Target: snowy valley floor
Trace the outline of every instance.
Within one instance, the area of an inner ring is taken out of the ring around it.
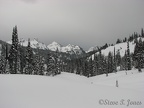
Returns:
[[[144,108],[144,70],[141,74],[140,72],[139,74],[137,70],[131,70],[133,71],[128,71],[126,76],[125,71],[118,72],[116,73],[111,73],[107,78],[105,75],[101,75],[90,78],[69,73],[62,72],[62,74],[54,77],[46,76],[26,75],[22,75],[0,74],[0,108]],[[119,87],[116,87],[116,80],[118,80]],[[134,105],[129,105],[133,103]]]

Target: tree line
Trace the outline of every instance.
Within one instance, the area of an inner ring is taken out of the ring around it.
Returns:
[[[51,53],[50,51],[46,51],[46,56],[44,56],[40,53],[40,49],[38,48],[34,50],[31,47],[30,39],[28,39],[28,44],[26,48],[23,47],[19,41],[18,36],[17,26],[16,25],[13,29],[12,36],[12,44],[9,49],[7,44],[3,44],[1,47],[0,60],[0,73],[3,74],[9,73],[10,74],[21,74],[42,75],[51,75],[53,76],[61,73],[62,71],[67,72],[73,73],[86,76],[86,77],[90,77],[102,74],[106,74],[107,77],[109,73],[116,72],[122,70],[130,70],[133,68],[137,68],[139,72],[143,71],[141,70],[144,66],[144,41],[142,41],[142,38],[144,38],[144,33],[142,28],[141,32],[141,36],[136,33],[132,34],[133,35],[128,38],[130,39],[124,38],[123,42],[127,42],[127,49],[125,52],[124,56],[121,56],[120,51],[121,50],[116,51],[114,46],[113,52],[109,52],[107,56],[106,56],[102,54],[102,50],[107,48],[109,46],[106,44],[99,48],[98,46],[97,50],[89,55],[76,55],[74,56],[70,55],[66,55],[62,56],[58,50],[55,52]],[[132,42],[133,40],[135,45],[134,52],[135,53],[130,53],[130,48],[129,43]],[[122,42],[119,40],[119,38],[117,44]]]

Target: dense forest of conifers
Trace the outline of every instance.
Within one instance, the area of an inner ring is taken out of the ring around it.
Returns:
[[[0,66],[0,73],[3,74],[20,74],[41,75],[51,75],[53,76],[59,74],[64,71],[64,72],[68,72],[86,76],[86,77],[90,77],[102,74],[106,74],[107,77],[109,73],[116,72],[122,70],[130,70],[133,68],[137,68],[140,73],[142,68],[144,68],[144,41],[142,41],[142,38],[144,38],[144,32],[142,28],[141,30],[141,34],[135,33],[131,35],[128,39],[126,38],[122,40],[120,39],[116,40],[116,44],[127,42],[127,49],[124,56],[121,56],[120,52],[119,51],[115,51],[115,46],[112,53],[110,51],[107,57],[100,52],[110,46],[113,46],[113,44],[109,45],[106,43],[104,46],[96,48],[98,49],[81,55],[72,54],[74,55],[59,52],[58,50],[54,52],[47,50],[42,50],[38,48],[36,49],[31,48],[30,38],[29,40],[28,38],[28,43],[27,47],[23,47],[19,42],[17,30],[17,29],[16,25],[13,29],[12,36],[12,45],[6,44],[8,43],[1,42]],[[134,53],[130,53],[129,42],[131,42],[134,41],[135,45]]]

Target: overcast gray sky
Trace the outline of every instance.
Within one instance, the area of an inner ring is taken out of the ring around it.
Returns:
[[[31,39],[36,38],[48,45],[53,41],[57,41],[59,43],[63,45],[72,44],[79,45],[86,50],[92,46],[97,46],[103,45],[106,43],[113,43],[119,38],[124,39],[122,38],[127,37],[135,31],[140,33],[141,28],[144,28],[144,0],[0,0],[0,39],[5,41],[11,39],[12,32],[12,28],[16,25],[18,26],[18,30],[19,38],[23,38],[26,39],[30,37]]]

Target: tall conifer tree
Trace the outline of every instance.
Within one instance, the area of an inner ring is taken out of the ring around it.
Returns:
[[[127,42],[127,69],[130,70],[131,70],[131,62],[130,51],[129,46],[129,42]]]
[[[12,44],[11,48],[9,52],[9,58],[10,72],[11,74],[15,74],[18,73],[18,67],[19,69],[18,64],[18,54],[19,56],[18,51],[18,42],[19,44],[18,39],[17,27],[16,25],[13,29],[12,38]]]

